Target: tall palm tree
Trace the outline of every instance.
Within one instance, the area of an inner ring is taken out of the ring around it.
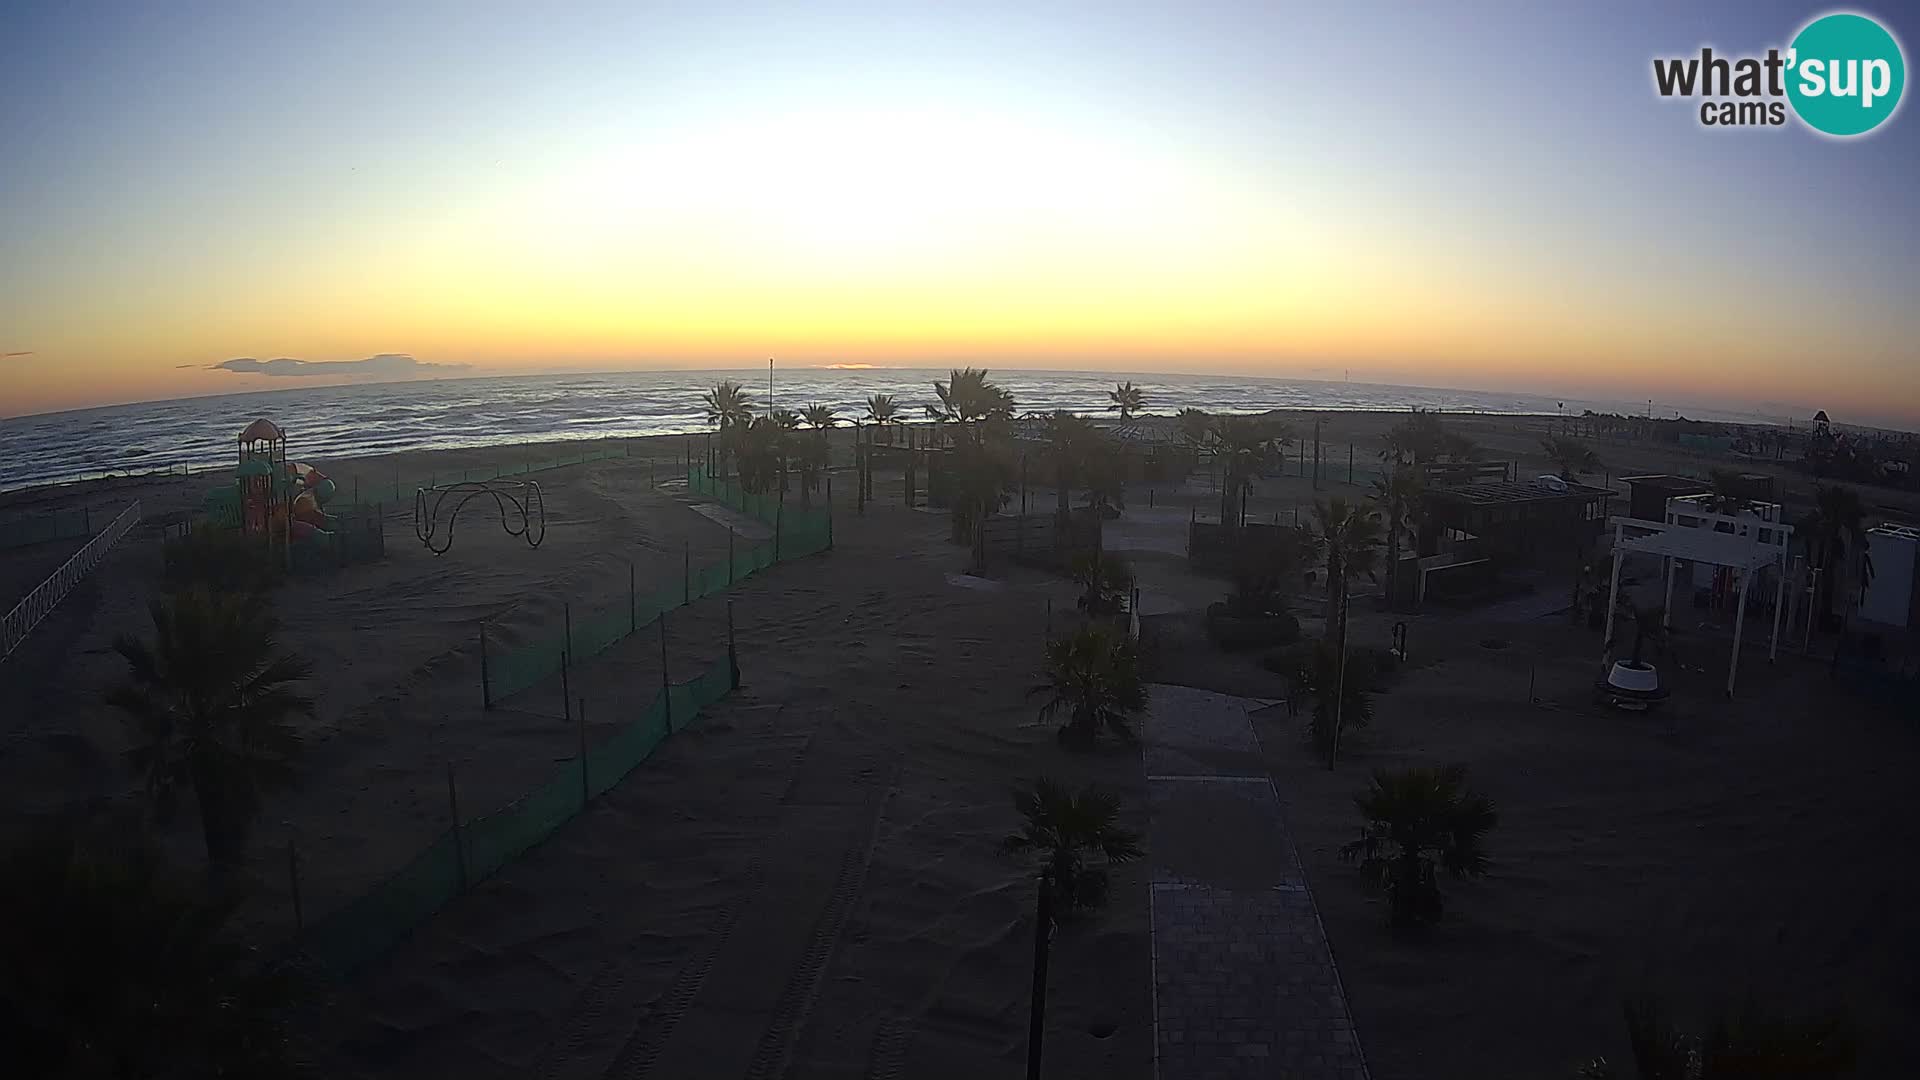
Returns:
[[[1815,601],[1816,611],[1827,612],[1832,609],[1832,597],[1837,593],[1843,597],[1843,619],[1851,614],[1853,589],[1844,587],[1839,579],[1848,577],[1853,563],[1865,557],[1865,511],[1857,490],[1838,484],[1819,484],[1815,490],[1815,508],[1795,528],[1807,545],[1809,562],[1822,570],[1822,587]]]
[[[791,451],[790,431],[777,416],[762,416],[734,428],[739,476],[742,489],[748,493],[765,494],[779,492]]]
[[[1593,450],[1575,439],[1553,436],[1540,440],[1542,449],[1555,465],[1561,479],[1571,481],[1575,475],[1583,475],[1600,470],[1601,463]]]
[[[1063,521],[1070,514],[1072,492],[1080,478],[1084,475],[1089,458],[1095,453],[1101,438],[1099,430],[1088,420],[1065,410],[1055,410],[1044,419],[1044,433],[1056,473],[1057,514]]]
[[[1108,392],[1111,404],[1107,407],[1108,411],[1119,411],[1122,422],[1128,420],[1136,413],[1140,412],[1144,406],[1144,390],[1130,381],[1115,385],[1115,389]]]
[[[4,1029],[13,1076],[78,1078],[247,1077],[266,1079],[299,1075],[282,1019],[297,987],[282,966],[267,963],[223,930],[235,900],[211,901],[165,874],[150,853],[111,850],[60,834],[37,836],[0,864],[0,1031]]]
[[[152,645],[124,634],[113,645],[129,665],[130,681],[107,695],[110,703],[125,712],[136,741],[127,758],[144,779],[150,813],[159,824],[171,819],[180,785],[189,784],[197,797],[208,859],[217,868],[242,862],[249,826],[259,811],[262,790],[290,779],[289,761],[300,745],[291,718],[312,713],[312,701],[296,693],[293,685],[308,677],[312,666],[305,659],[278,651],[275,619],[260,596],[245,593],[223,594],[196,588],[153,600],[149,609],[156,633]]]
[[[970,542],[973,546],[975,567],[979,567],[984,561],[983,522],[1004,506],[1016,481],[1017,469],[1004,444],[997,442],[962,440],[951,450],[952,510],[953,539],[957,542]]]
[[[1104,907],[1109,893],[1107,867],[1137,859],[1142,853],[1136,834],[1118,826],[1120,803],[1116,795],[1091,786],[1076,793],[1043,776],[1029,789],[1015,792],[1014,806],[1026,821],[1021,830],[1004,838],[1000,847],[1007,853],[1033,853],[1039,855],[1047,885],[1053,892],[1053,910],[1064,916]],[[1091,853],[1102,857],[1102,865],[1090,866],[1086,860]]]
[[[1344,630],[1346,599],[1350,580],[1361,577],[1374,578],[1376,561],[1381,540],[1379,523],[1375,515],[1347,502],[1343,497],[1337,496],[1315,503],[1314,540],[1326,560],[1327,594],[1327,626],[1331,638],[1337,626]]]
[[[1102,623],[1091,623],[1075,632],[1049,641],[1046,647],[1044,681],[1029,692],[1046,697],[1039,713],[1044,720],[1064,711],[1069,718],[1059,731],[1061,743],[1090,747],[1104,728],[1125,741],[1133,741],[1130,717],[1145,709],[1148,695],[1140,676],[1136,646],[1131,638]]]
[[[705,393],[702,399],[708,425],[718,428],[721,459],[720,470],[724,476],[726,456],[734,450],[739,431],[744,429],[751,420],[754,407],[748,394],[740,384],[731,380],[723,380]]]
[[[885,425],[899,422],[898,410],[893,394],[876,393],[865,399],[866,421],[879,425]]]
[[[815,403],[808,406],[801,412],[801,419],[809,428],[821,433],[821,437],[825,438],[825,432],[834,427],[839,421],[835,409]]]
[[[1337,644],[1330,639],[1309,642],[1310,648],[1290,650],[1294,658],[1293,670],[1287,673],[1294,688],[1310,697],[1314,704],[1309,726],[1309,735],[1316,751],[1327,752],[1332,750],[1336,721],[1341,732],[1366,728],[1373,718],[1372,697],[1378,686],[1379,676],[1372,654],[1365,652],[1349,652],[1343,667]]]
[[[1364,819],[1362,837],[1340,848],[1342,859],[1358,863],[1363,873],[1387,893],[1394,926],[1421,926],[1438,920],[1444,911],[1437,880],[1440,869],[1460,879],[1486,875],[1490,862],[1484,846],[1486,835],[1498,822],[1492,802],[1468,788],[1465,765],[1445,767],[1374,771],[1369,789],[1354,799]]]
[[[801,475],[802,506],[810,506],[812,492],[818,487],[821,477],[830,463],[830,451],[827,433],[839,422],[834,408],[814,403],[800,412],[800,419],[815,433],[815,437],[804,442],[796,448],[795,461]]]
[[[1283,448],[1292,443],[1292,433],[1286,425],[1256,417],[1240,416],[1217,417],[1212,430],[1216,451],[1225,462],[1226,480],[1222,487],[1221,519],[1223,524],[1236,526],[1244,523],[1240,512],[1242,496],[1257,474],[1283,454]]]
[[[982,439],[977,427],[981,421],[1010,419],[1014,408],[1014,395],[988,380],[988,370],[970,368],[951,370],[949,381],[933,383],[939,406],[928,406],[928,413],[933,418],[962,425],[961,430],[976,442]]]
[[[1386,516],[1385,542],[1386,546],[1387,590],[1390,603],[1398,603],[1400,598],[1400,583],[1395,579],[1400,567],[1401,541],[1417,542],[1417,524],[1423,505],[1424,481],[1420,472],[1405,463],[1394,462],[1386,476],[1373,481],[1372,501]]]

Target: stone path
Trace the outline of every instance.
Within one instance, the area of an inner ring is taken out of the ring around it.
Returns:
[[[1368,1080],[1366,1066],[1321,924],[1246,713],[1252,701],[1183,687],[1156,685],[1145,731],[1152,862],[1152,914],[1157,1080],[1277,1080]]]

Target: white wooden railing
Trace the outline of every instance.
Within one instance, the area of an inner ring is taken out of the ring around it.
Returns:
[[[65,596],[69,594],[104,557],[117,541],[142,519],[140,502],[136,499],[106,527],[89,541],[48,578],[26,595],[0,622],[0,661],[10,656],[28,635]]]

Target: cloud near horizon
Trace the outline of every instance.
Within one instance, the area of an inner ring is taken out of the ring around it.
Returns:
[[[7,358],[22,357],[35,355],[34,351],[29,350],[23,351],[10,351],[0,355],[0,357]]]
[[[471,365],[463,363],[428,363],[419,361],[409,354],[379,354],[365,359],[349,361],[310,361],[284,357],[270,360],[251,358],[236,358],[212,365],[208,369],[281,377],[342,376],[397,376],[436,371],[455,371],[469,369]]]

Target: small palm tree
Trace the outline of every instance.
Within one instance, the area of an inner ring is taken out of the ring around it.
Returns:
[[[1554,464],[1561,478],[1570,481],[1577,475],[1584,475],[1600,470],[1601,464],[1595,452],[1579,441],[1569,438],[1554,436],[1540,440],[1542,449]]]
[[[1072,492],[1079,477],[1084,474],[1087,462],[1101,438],[1099,431],[1090,421],[1065,410],[1056,410],[1045,417],[1044,433],[1056,473],[1057,514],[1062,520],[1070,515]]]
[[[1483,841],[1498,819],[1491,801],[1467,788],[1465,765],[1374,771],[1370,788],[1354,800],[1364,819],[1362,837],[1340,848],[1341,859],[1357,863],[1364,874],[1387,893],[1394,926],[1421,926],[1437,921],[1444,912],[1437,881],[1440,869],[1458,878],[1484,877],[1490,865]]]
[[[12,1075],[39,1077],[225,1077],[276,1078],[303,1075],[291,1050],[282,1015],[298,990],[288,973],[223,932],[235,901],[211,901],[165,874],[151,855],[83,841],[64,833],[37,836],[0,864],[0,992]]]
[[[865,401],[866,418],[869,422],[880,425],[886,425],[899,422],[898,409],[892,394],[875,393]]]
[[[1118,554],[1088,551],[1073,558],[1071,569],[1075,580],[1085,591],[1077,602],[1080,609],[1093,616],[1109,615],[1126,610],[1135,578],[1130,566],[1125,558]]]
[[[1292,443],[1292,432],[1283,424],[1248,416],[1227,416],[1215,419],[1212,434],[1217,453],[1225,462],[1226,482],[1222,487],[1221,521],[1225,524],[1243,524],[1240,509],[1243,490],[1250,486],[1255,476],[1282,455],[1282,448]]]
[[[1104,624],[1094,622],[1073,633],[1049,641],[1046,647],[1044,681],[1029,692],[1047,697],[1039,712],[1043,720],[1065,711],[1069,718],[1059,730],[1061,743],[1086,747],[1092,746],[1103,728],[1129,743],[1134,739],[1130,718],[1146,708],[1148,694],[1140,675],[1135,641]]]
[[[1107,407],[1108,411],[1119,411],[1122,422],[1128,420],[1144,408],[1144,390],[1130,381],[1115,385],[1115,389],[1108,392],[1111,404]]]
[[[154,600],[149,607],[156,634],[152,645],[124,634],[113,645],[129,664],[131,681],[108,694],[108,702],[125,712],[136,741],[127,758],[143,777],[151,820],[164,824],[175,811],[178,787],[190,784],[198,801],[208,859],[216,867],[234,866],[243,859],[248,830],[259,809],[262,790],[290,779],[289,761],[300,745],[291,717],[312,714],[312,702],[293,690],[312,670],[307,660],[278,651],[275,621],[262,598],[251,594],[219,594],[196,588]]]
[[[747,492],[759,495],[779,491],[791,450],[789,431],[776,416],[758,417],[733,429],[741,488]]]
[[[1417,542],[1417,524],[1423,505],[1424,481],[1420,472],[1404,463],[1394,462],[1386,477],[1373,481],[1372,501],[1385,513],[1387,521],[1385,534],[1388,594],[1390,604],[1399,600],[1399,583],[1396,578],[1400,565],[1401,541]]]
[[[803,421],[802,415],[792,410],[784,408],[776,408],[770,413],[771,419],[784,431],[795,431],[799,429]]]
[[[808,427],[822,433],[823,438],[825,432],[835,426],[839,419],[834,408],[815,403],[808,406],[801,412],[801,418]]]
[[[1108,867],[1133,860],[1142,854],[1136,834],[1117,825],[1121,805],[1117,796],[1093,787],[1075,793],[1043,776],[1029,789],[1015,792],[1014,805],[1026,821],[1022,829],[1001,841],[1002,852],[1039,855],[1046,887],[1053,891],[1053,910],[1063,917],[1104,907],[1109,893]],[[1088,865],[1087,856],[1095,854],[1101,857],[1101,865]]]
[[[1360,577],[1375,579],[1375,565],[1381,540],[1379,522],[1375,515],[1347,502],[1343,497],[1336,496],[1315,504],[1314,541],[1326,560],[1327,620],[1330,635],[1345,619],[1345,604],[1351,580]]]
[[[1203,410],[1189,407],[1181,409],[1175,416],[1175,432],[1179,439],[1188,446],[1197,450],[1209,442],[1215,419]]]

